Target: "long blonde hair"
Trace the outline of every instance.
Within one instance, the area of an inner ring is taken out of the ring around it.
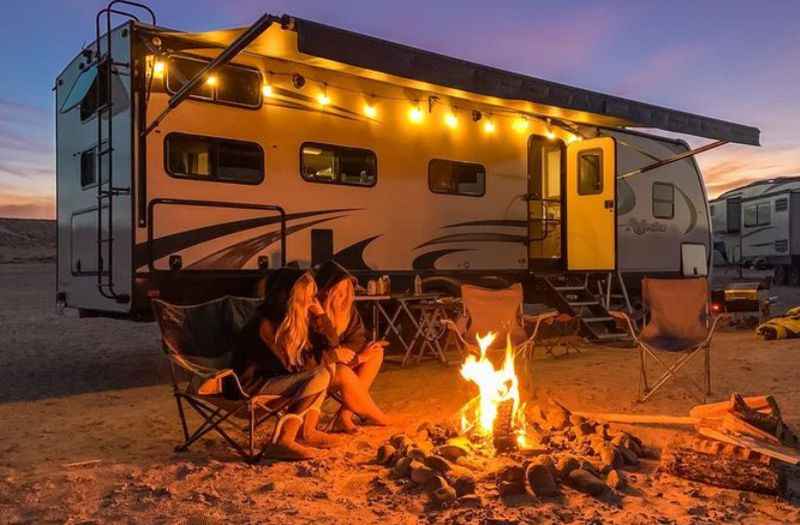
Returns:
[[[325,295],[323,308],[329,319],[335,326],[337,335],[341,335],[347,328],[350,322],[351,312],[355,294],[353,284],[350,279],[343,279],[330,288]]]
[[[308,323],[310,307],[316,299],[317,287],[312,275],[307,271],[292,286],[289,297],[285,316],[275,334],[275,343],[279,352],[283,353],[284,358],[290,367],[300,367],[303,362],[302,352],[308,345],[308,338],[309,328]]]

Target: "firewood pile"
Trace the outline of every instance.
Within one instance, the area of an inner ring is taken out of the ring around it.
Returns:
[[[798,494],[798,481],[800,477],[800,448],[797,435],[785,424],[776,400],[771,396],[744,397],[734,392],[729,401],[696,407],[691,410],[689,419],[695,426],[698,435],[689,440],[678,440],[671,443],[662,455],[661,466],[662,471],[683,478],[721,487],[756,492],[789,498]]]
[[[612,429],[609,424],[574,414],[554,400],[548,400],[544,407],[532,406],[527,409],[527,435],[530,442],[525,447],[509,446],[508,440],[502,439],[500,448],[496,436],[481,440],[459,434],[456,424],[422,424],[414,435],[400,434],[394,435],[377,449],[376,462],[386,467],[386,475],[410,491],[427,495],[430,505],[438,507],[460,506],[467,507],[482,507],[486,498],[506,499],[521,496],[544,498],[559,497],[564,486],[597,497],[610,497],[626,488],[626,469],[636,468],[641,458],[652,457],[652,453],[632,434]]]

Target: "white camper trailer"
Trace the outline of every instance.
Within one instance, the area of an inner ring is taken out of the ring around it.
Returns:
[[[764,264],[773,267],[775,284],[800,285],[800,177],[782,177],[755,182],[726,192],[710,202],[714,239],[714,254],[718,262],[725,264]]]
[[[710,220],[703,180],[692,155],[728,142],[758,145],[758,129],[552,83],[424,51],[289,16],[264,16],[249,28],[189,33],[160,28],[154,20],[129,20],[112,30],[110,19],[128,3],[116,1],[98,15],[97,40],[74,59],[56,80],[59,251],[58,262],[58,301],[84,311],[129,316],[147,314],[152,296],[191,303],[226,293],[249,294],[264,272],[292,262],[304,267],[333,258],[364,280],[385,273],[402,286],[421,274],[427,287],[454,288],[460,282],[525,282],[529,291],[541,276],[599,273],[638,282],[642,275],[706,274],[711,246]],[[694,152],[683,142],[632,131],[630,127],[658,129],[710,138],[717,141]]]

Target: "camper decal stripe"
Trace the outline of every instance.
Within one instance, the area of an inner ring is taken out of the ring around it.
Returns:
[[[469,249],[444,249],[430,252],[421,255],[415,258],[412,264],[413,270],[435,270],[435,264],[440,258],[449,254],[463,252],[476,251]]]
[[[364,251],[370,243],[382,235],[376,235],[355,243],[339,251],[333,256],[333,260],[350,270],[373,270],[364,260]]]
[[[414,249],[417,249],[436,244],[455,243],[484,242],[496,242],[522,244],[527,244],[528,240],[527,236],[514,235],[497,233],[461,233],[442,236],[423,243]]]
[[[746,238],[757,234],[762,232],[766,230],[772,229],[775,227],[773,226],[765,226],[741,235],[741,238]]]
[[[481,220],[462,222],[444,226],[443,228],[452,228],[470,226],[502,226],[526,228],[528,227],[528,221],[524,220],[504,220],[498,219],[496,220]]]
[[[280,223],[280,216],[272,215],[268,217],[262,217],[211,225],[166,236],[153,240],[153,259],[157,260],[168,255],[173,254],[200,243],[245,230]],[[344,212],[358,211],[358,208],[349,208],[311,211],[287,214],[286,221],[319,215]],[[148,251],[147,242],[143,242],[136,245],[134,253],[134,267],[138,268],[148,264]]]
[[[211,254],[188,266],[187,269],[198,270],[231,269],[241,269],[257,254],[280,239],[280,231],[272,231],[232,245]],[[347,216],[345,215],[333,216],[287,227],[287,236],[315,225]]]
[[[698,213],[696,208],[694,204],[686,193],[677,185],[672,185],[675,189],[684,199],[688,207],[690,216],[690,222],[684,233],[685,236],[692,231],[697,225]]]

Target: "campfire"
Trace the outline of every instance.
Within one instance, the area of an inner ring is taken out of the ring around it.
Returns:
[[[515,353],[509,337],[506,344],[504,360],[501,368],[497,369],[487,356],[487,352],[496,338],[496,333],[490,332],[483,336],[476,336],[480,351],[480,356],[469,355],[460,369],[461,376],[478,386],[478,395],[465,404],[460,411],[460,434],[470,437],[471,441],[491,447],[498,453],[519,448],[527,448],[530,441],[525,418],[525,405],[520,402],[519,383],[515,369]]]

